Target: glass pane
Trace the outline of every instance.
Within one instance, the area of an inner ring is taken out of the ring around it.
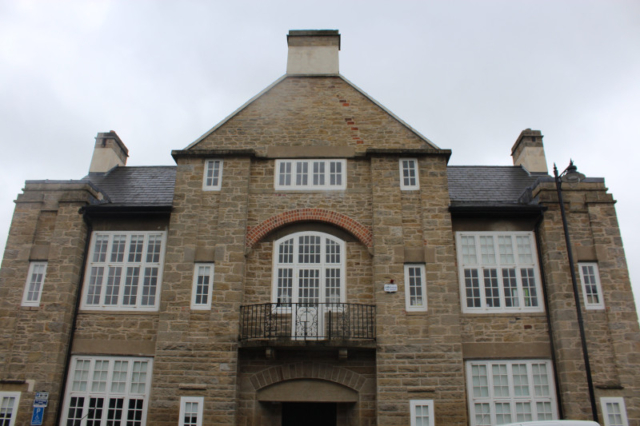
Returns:
[[[487,307],[500,307],[500,298],[497,271],[496,269],[484,269],[483,272],[484,276],[485,296],[486,303]]]
[[[486,365],[472,365],[472,371],[473,391],[474,397],[488,397],[489,393],[487,369]]]
[[[296,164],[296,186],[308,186],[308,167],[309,163],[305,161],[297,161]]]
[[[511,236],[498,236],[498,242],[500,254],[500,260],[501,264],[515,264],[515,259],[513,249]]]
[[[128,361],[115,360],[114,365],[112,376],[111,391],[113,393],[126,393],[126,385],[128,369]]]
[[[495,250],[493,242],[493,236],[480,236],[480,245],[482,261],[483,265],[493,265],[496,263],[495,254]]]
[[[522,282],[524,301],[524,306],[529,307],[537,307],[539,303],[537,294],[536,283],[534,275],[534,268],[522,268],[520,270],[522,278]]]
[[[160,258],[162,235],[150,235],[148,242],[146,262],[149,263],[158,263]]]
[[[109,360],[96,360],[95,363],[92,382],[91,391],[94,392],[105,392],[106,388],[107,378],[109,366]]]
[[[340,269],[334,268],[327,268],[325,272],[326,276],[325,289],[325,303],[340,303]]]
[[[144,235],[132,235],[130,240],[128,260],[130,262],[142,262],[142,254],[144,246]]]
[[[480,288],[478,270],[474,269],[464,269],[465,279],[465,284],[467,307],[476,308],[481,307]]]
[[[95,240],[94,251],[93,262],[106,262],[106,256],[109,237],[108,235],[96,235]]]
[[[299,253],[299,258],[298,263],[320,263],[321,259],[320,257],[321,249],[321,238],[318,236],[313,236],[308,235],[304,236],[300,236],[298,249]]]
[[[109,270],[106,288],[105,301],[105,305],[117,305],[118,301],[119,291],[120,287],[122,267],[109,267]]]
[[[292,302],[293,274],[293,269],[286,269],[280,268],[278,271],[277,304],[288,304]]]
[[[114,235],[113,238],[111,254],[111,262],[124,262],[124,256],[126,244],[126,235]]]
[[[127,270],[127,274],[125,282],[123,301],[123,305],[135,305],[138,290],[140,267],[128,267]]]
[[[320,285],[319,274],[320,271],[316,269],[299,269],[298,290],[298,302],[302,304],[315,304],[319,303],[319,289]]]
[[[507,364],[492,364],[493,385],[494,397],[510,397],[508,382]]]
[[[96,304],[100,304],[100,298],[104,271],[104,267],[92,267],[91,270],[89,282],[89,286],[87,292],[87,296],[86,303],[89,305]]]
[[[505,298],[505,307],[519,307],[519,302],[517,285],[516,274],[516,268],[510,269],[502,269],[503,286]]]
[[[141,304],[144,306],[153,306],[155,303],[157,287],[158,277],[158,268],[154,267],[149,268],[145,268],[145,274],[143,286],[142,291]]]
[[[407,268],[408,272],[409,287],[410,297],[410,306],[420,307],[424,306],[422,282],[422,269],[419,267],[411,267]]]
[[[461,247],[463,259],[463,265],[473,265],[477,264],[476,250],[475,243],[475,237],[471,236],[461,236]]]
[[[285,241],[281,243],[279,247],[279,252],[278,263],[293,263],[294,238]]]
[[[533,255],[532,250],[531,244],[529,236],[518,236],[516,239],[517,243],[518,257],[520,263],[534,263]]]

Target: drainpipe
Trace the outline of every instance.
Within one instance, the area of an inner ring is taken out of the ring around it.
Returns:
[[[550,341],[550,346],[552,359],[552,363],[558,406],[558,414],[560,419],[564,419],[564,416],[562,400],[562,394],[560,390],[559,377],[556,365],[556,354],[554,342],[553,327],[550,313],[547,286],[542,259],[541,241],[540,230],[540,226],[544,218],[544,214],[542,211],[535,225],[535,230],[536,246],[539,263],[543,293],[543,297]]]
[[[65,357],[65,366],[60,388],[60,396],[58,410],[58,414],[56,420],[56,426],[61,426],[61,421],[63,414],[67,381],[70,368],[72,348],[75,332],[77,328],[77,319],[79,311],[82,293],[82,285],[84,280],[86,265],[92,230],[91,222],[88,217],[84,207],[79,211],[83,216],[83,220],[87,226],[86,240],[82,259],[82,263],[77,290],[76,301],[73,313],[67,351]]]

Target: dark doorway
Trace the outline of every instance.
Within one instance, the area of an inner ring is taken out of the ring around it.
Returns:
[[[337,426],[337,403],[282,403],[282,426]]]

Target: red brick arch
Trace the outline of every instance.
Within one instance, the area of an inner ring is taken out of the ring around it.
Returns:
[[[313,208],[307,208],[288,211],[275,215],[256,226],[247,228],[246,247],[251,248],[269,233],[276,229],[291,223],[307,221],[315,221],[329,223],[337,226],[345,230],[353,235],[368,248],[372,247],[372,231],[358,222],[345,215],[335,212],[323,209]]]

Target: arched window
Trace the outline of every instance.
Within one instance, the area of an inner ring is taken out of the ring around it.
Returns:
[[[285,306],[291,303],[307,304],[328,303],[345,303],[345,245],[343,241],[331,235],[319,232],[300,232],[288,235],[276,241],[274,245],[273,291],[272,296],[274,302]]]

